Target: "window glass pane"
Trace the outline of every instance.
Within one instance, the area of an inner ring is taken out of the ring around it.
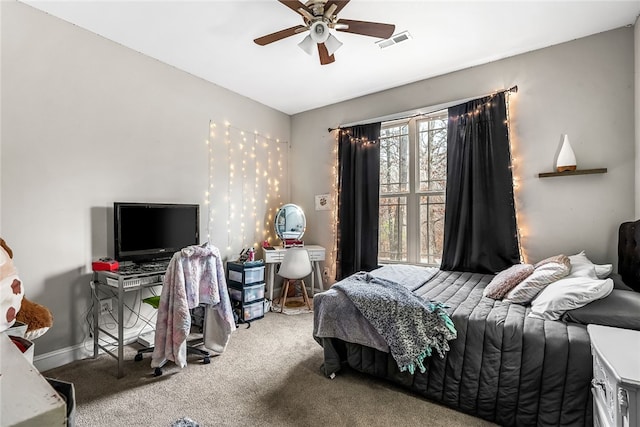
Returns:
[[[380,145],[380,194],[397,193],[403,193],[409,191],[409,144],[408,125],[404,124],[402,125],[386,127],[381,130]]]
[[[438,195],[434,196],[420,196],[420,262],[439,265],[441,260],[443,245],[444,227],[445,195]]]
[[[419,180],[419,191],[444,191],[446,187],[446,154],[447,124],[446,115],[441,114],[425,120],[421,120],[418,124],[418,158]]]
[[[446,146],[448,117],[447,110],[437,112],[413,118],[384,123],[381,130],[380,145],[381,158],[380,169],[379,252],[378,258],[381,263],[390,262],[402,262],[440,265],[443,241],[447,156]],[[408,223],[410,217],[412,222]]]
[[[406,197],[381,197],[379,211],[379,248],[378,259],[381,261],[407,261],[407,213],[406,208],[407,201]]]

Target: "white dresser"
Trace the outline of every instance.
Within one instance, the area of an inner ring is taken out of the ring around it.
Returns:
[[[50,427],[57,426],[63,427],[67,426],[66,403],[48,382],[17,348],[6,334],[0,333],[0,426]]]
[[[591,341],[593,360],[593,377],[591,390],[593,395],[594,409],[594,426],[619,427],[640,427],[640,331],[629,330],[589,324],[588,329]]]
[[[269,300],[273,302],[273,291],[275,279],[275,265],[281,263],[288,248],[277,247],[270,250],[263,250],[264,260],[266,267],[266,283],[269,294]],[[324,290],[320,262],[325,260],[326,255],[326,251],[324,247],[317,245],[305,245],[304,248],[308,251],[313,269],[311,275],[311,298],[313,298],[316,282],[317,280],[320,291]]]

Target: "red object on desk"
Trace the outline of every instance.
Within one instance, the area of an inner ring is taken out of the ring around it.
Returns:
[[[117,260],[100,260],[92,262],[92,267],[93,271],[114,271],[118,270],[119,266],[119,264]]]
[[[283,243],[284,248],[295,247],[302,247],[304,246],[304,242],[300,240],[296,239],[285,239],[284,238]]]

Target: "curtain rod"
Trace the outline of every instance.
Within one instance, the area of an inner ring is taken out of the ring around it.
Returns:
[[[501,90],[485,95],[472,98],[465,101],[457,101],[460,102],[467,102],[474,99],[478,99],[494,95],[501,93],[518,93],[518,86],[516,85],[508,89]],[[408,119],[429,113],[416,113],[407,116],[399,117],[390,120],[397,120]],[[328,132],[331,132],[335,130],[339,130],[344,127],[341,125],[335,128],[328,128]],[[370,123],[366,122],[362,123],[358,123],[362,125]]]

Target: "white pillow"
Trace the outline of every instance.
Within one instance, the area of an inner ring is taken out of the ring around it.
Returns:
[[[505,301],[521,304],[529,304],[545,287],[569,274],[571,270],[571,266],[568,261],[567,257],[563,257],[565,262],[549,262],[541,265],[534,269],[533,273],[528,276],[507,293],[505,297]]]
[[[550,320],[558,320],[566,311],[579,308],[593,301],[604,298],[610,294],[613,289],[613,281],[610,279],[599,279],[596,275],[596,270],[593,264],[578,264],[572,266],[572,271],[570,275],[563,278],[552,283],[543,289],[531,303],[531,311],[528,315],[531,317]]]
[[[606,278],[612,273],[613,269],[612,264],[603,264],[601,265],[595,264],[590,260],[589,260],[584,251],[582,251],[576,255],[568,256],[572,266],[580,264],[590,264],[595,266],[595,273],[598,279],[602,279]]]

